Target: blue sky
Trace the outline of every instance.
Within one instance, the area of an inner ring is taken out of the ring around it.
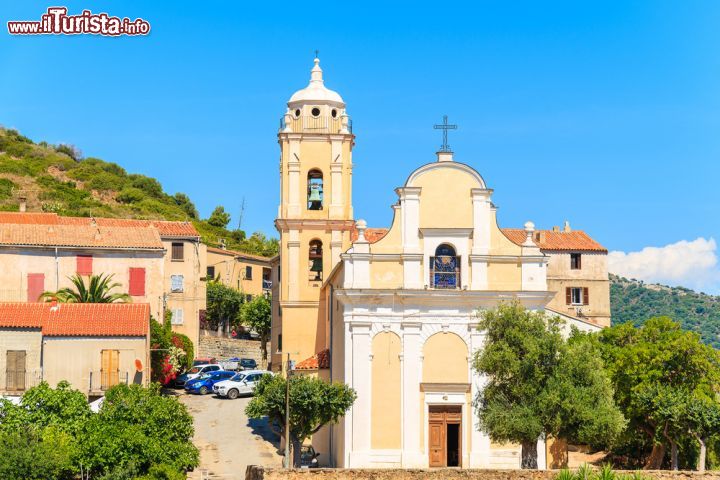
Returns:
[[[319,48],[327,86],[343,94],[358,138],[354,156],[354,201],[356,216],[375,226],[388,226],[397,188],[415,167],[433,160],[441,138],[432,128],[446,113],[460,128],[449,137],[457,159],[478,169],[495,192],[501,226],[521,226],[528,218],[544,229],[568,220],[614,251],[638,254],[615,257],[617,271],[720,293],[716,240],[720,238],[720,133],[720,1],[482,2],[421,3],[313,2],[311,8],[295,2],[253,2],[65,2],[71,14],[83,9],[148,20],[153,28],[148,37],[107,38],[91,36],[9,36],[4,25],[7,20],[36,20],[52,3],[0,1],[0,124],[16,128],[33,139],[76,144],[87,155],[119,163],[129,171],[158,177],[169,192],[182,191],[190,195],[204,216],[221,203],[237,218],[243,196],[247,202],[242,228],[273,233],[278,200],[277,125],[290,95],[307,84],[314,50]],[[644,247],[665,248],[644,255]]]

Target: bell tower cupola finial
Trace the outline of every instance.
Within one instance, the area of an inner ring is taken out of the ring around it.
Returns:
[[[311,71],[311,83],[317,83],[324,84],[322,76],[322,70],[319,65],[320,60],[317,56],[318,51],[316,51],[316,56],[314,59],[314,66]]]

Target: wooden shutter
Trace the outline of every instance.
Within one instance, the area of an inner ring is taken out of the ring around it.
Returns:
[[[101,350],[101,389],[105,390],[119,383],[119,350]]]
[[[44,273],[29,273],[27,277],[28,286],[27,287],[27,302],[38,302],[41,294],[45,291],[44,284]]]
[[[583,290],[583,304],[585,305],[589,305],[589,289],[588,287],[584,287]]]
[[[129,294],[132,296],[145,296],[145,268],[129,268]]]
[[[92,275],[92,271],[93,259],[92,255],[78,255],[76,263],[76,273],[79,275]]]
[[[571,287],[566,287],[566,303],[567,305],[571,305],[572,301],[572,296]]]
[[[182,243],[172,243],[171,248],[171,259],[174,261],[180,261],[184,260],[184,244]]]
[[[26,351],[16,351],[8,350],[6,353],[6,389],[9,391],[18,391],[25,390],[26,368]]]

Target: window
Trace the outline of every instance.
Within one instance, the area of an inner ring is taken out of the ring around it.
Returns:
[[[182,308],[179,308],[175,309],[171,309],[171,324],[176,325],[182,325],[184,322],[184,312]]]
[[[281,317],[282,317],[282,308],[278,303],[278,316]]]
[[[245,279],[248,280],[252,280],[252,266],[246,266],[245,269]]]
[[[319,240],[312,240],[309,245],[309,281],[322,281],[323,277],[323,259],[322,242]]]
[[[311,113],[314,117],[318,117],[320,114],[321,113],[319,108],[315,107],[313,109],[312,107]]]
[[[570,256],[570,268],[574,270],[576,270],[581,269],[581,254],[579,253],[571,253]]]
[[[23,391],[26,387],[26,350],[8,350],[6,353],[6,390],[11,391]]]
[[[280,282],[281,280],[281,267],[282,266],[278,265],[277,270],[277,281]]]
[[[277,339],[277,350],[278,352],[282,352],[282,334],[278,334]]]
[[[171,248],[171,261],[184,261],[184,243],[180,242],[173,242]]]
[[[82,276],[86,275],[88,276],[92,275],[93,269],[93,259],[92,255],[78,255],[76,259],[76,273]]]
[[[45,290],[44,285],[44,273],[29,273],[27,276],[27,302],[38,302],[40,297]]]
[[[314,169],[308,173],[307,184],[307,194],[308,198],[307,205],[308,210],[323,210],[323,175],[321,171]]]
[[[145,268],[129,268],[129,294],[132,296],[145,296]]]
[[[430,284],[432,288],[453,289],[459,288],[460,280],[460,263],[454,248],[447,244],[442,244],[437,247],[434,256],[430,258]]]
[[[589,305],[589,289],[586,287],[566,287],[566,305]]]
[[[208,266],[207,269],[207,276],[206,274],[207,280],[214,280],[215,276],[215,266]]]
[[[245,297],[245,302],[248,303],[252,301],[253,297],[253,295],[251,294],[247,294]]]
[[[184,291],[184,276],[182,275],[171,275],[171,292],[174,293],[180,293]]]

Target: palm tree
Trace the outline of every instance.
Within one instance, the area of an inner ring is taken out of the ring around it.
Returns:
[[[82,276],[76,274],[67,278],[73,283],[75,289],[68,287],[61,289],[56,292],[44,292],[40,297],[43,301],[47,302],[55,300],[62,303],[128,303],[132,302],[131,296],[126,293],[113,293],[112,290],[122,285],[116,281],[111,283],[113,275],[91,275],[87,287]]]

